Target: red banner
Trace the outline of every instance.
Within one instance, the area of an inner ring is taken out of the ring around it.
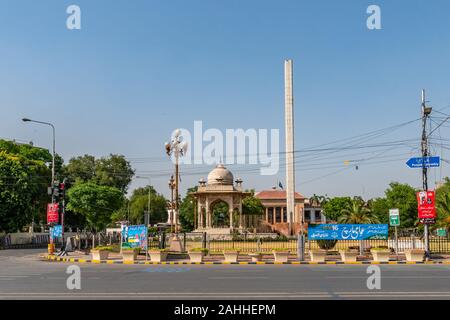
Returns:
[[[56,223],[60,222],[59,221],[59,204],[57,203],[49,203],[47,209],[47,224]]]
[[[433,191],[420,191],[422,192],[417,192],[418,210],[418,218],[421,219],[434,219],[436,218],[435,197],[435,192]]]

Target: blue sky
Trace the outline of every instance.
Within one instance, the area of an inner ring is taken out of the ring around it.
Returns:
[[[294,81],[296,140],[295,149],[300,150],[407,122],[420,117],[420,90],[425,87],[430,105],[444,113],[450,113],[450,35],[450,4],[447,0],[369,1],[358,0],[328,1],[223,0],[217,1],[150,1],[54,0],[50,1],[0,0],[0,137],[28,141],[44,147],[50,147],[50,131],[44,127],[22,123],[20,119],[25,116],[55,123],[57,127],[57,150],[65,159],[86,153],[100,156],[118,152],[129,157],[138,175],[149,176],[159,191],[168,194],[166,171],[172,166],[164,154],[164,145],[173,129],[180,127],[192,129],[194,120],[202,120],[205,128],[279,128],[281,133],[280,144],[283,150],[284,109],[283,59],[294,59]],[[418,155],[414,148],[419,146],[420,123],[416,122],[367,143],[418,139],[398,149],[359,149],[330,154],[313,154],[298,159],[297,190],[308,196],[314,194],[380,196],[390,181],[402,181],[420,187],[420,172],[405,167],[404,162],[409,156]],[[244,180],[244,188],[267,189],[284,179],[284,169],[276,176],[264,176],[231,166]],[[182,188],[191,186],[209,171],[209,166],[182,168]],[[82,15],[82,30],[66,29],[66,7],[72,4],[80,5]],[[382,14],[382,31],[366,29],[367,7],[371,4],[380,5]],[[450,175],[448,164],[444,163],[440,169],[431,170],[431,182]],[[360,161],[357,168],[343,165],[343,160],[358,160],[374,157],[372,161]],[[445,149],[434,146],[433,152],[448,159]],[[443,127],[437,134],[448,138],[449,127]],[[145,184],[146,180],[135,180],[132,187]]]

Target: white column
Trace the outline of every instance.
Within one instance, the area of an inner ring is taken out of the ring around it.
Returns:
[[[294,153],[294,122],[293,99],[293,73],[292,60],[285,60],[285,141],[286,163],[286,178],[287,212],[287,222],[291,224],[291,215],[294,216],[295,205],[294,200],[295,188]]]

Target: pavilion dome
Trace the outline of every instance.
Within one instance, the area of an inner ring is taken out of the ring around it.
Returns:
[[[207,184],[210,185],[215,185],[219,184],[224,185],[233,185],[233,181],[234,179],[233,175],[230,170],[229,170],[222,164],[218,164],[208,175],[207,180]]]

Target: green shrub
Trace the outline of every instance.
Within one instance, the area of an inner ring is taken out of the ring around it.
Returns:
[[[379,247],[374,247],[369,250],[373,251],[390,251],[390,249],[386,246],[377,246]]]
[[[167,248],[162,249],[158,248],[152,248],[147,251],[152,252],[169,252],[169,249]]]
[[[188,251],[190,252],[204,252],[202,253],[206,254],[208,253],[208,249],[204,248],[193,248]]]
[[[320,249],[326,250],[330,250],[330,249],[334,248],[337,242],[337,240],[317,240],[317,243]]]
[[[114,248],[111,246],[98,246],[94,248],[90,251],[101,251],[99,250],[106,251],[113,251]]]

